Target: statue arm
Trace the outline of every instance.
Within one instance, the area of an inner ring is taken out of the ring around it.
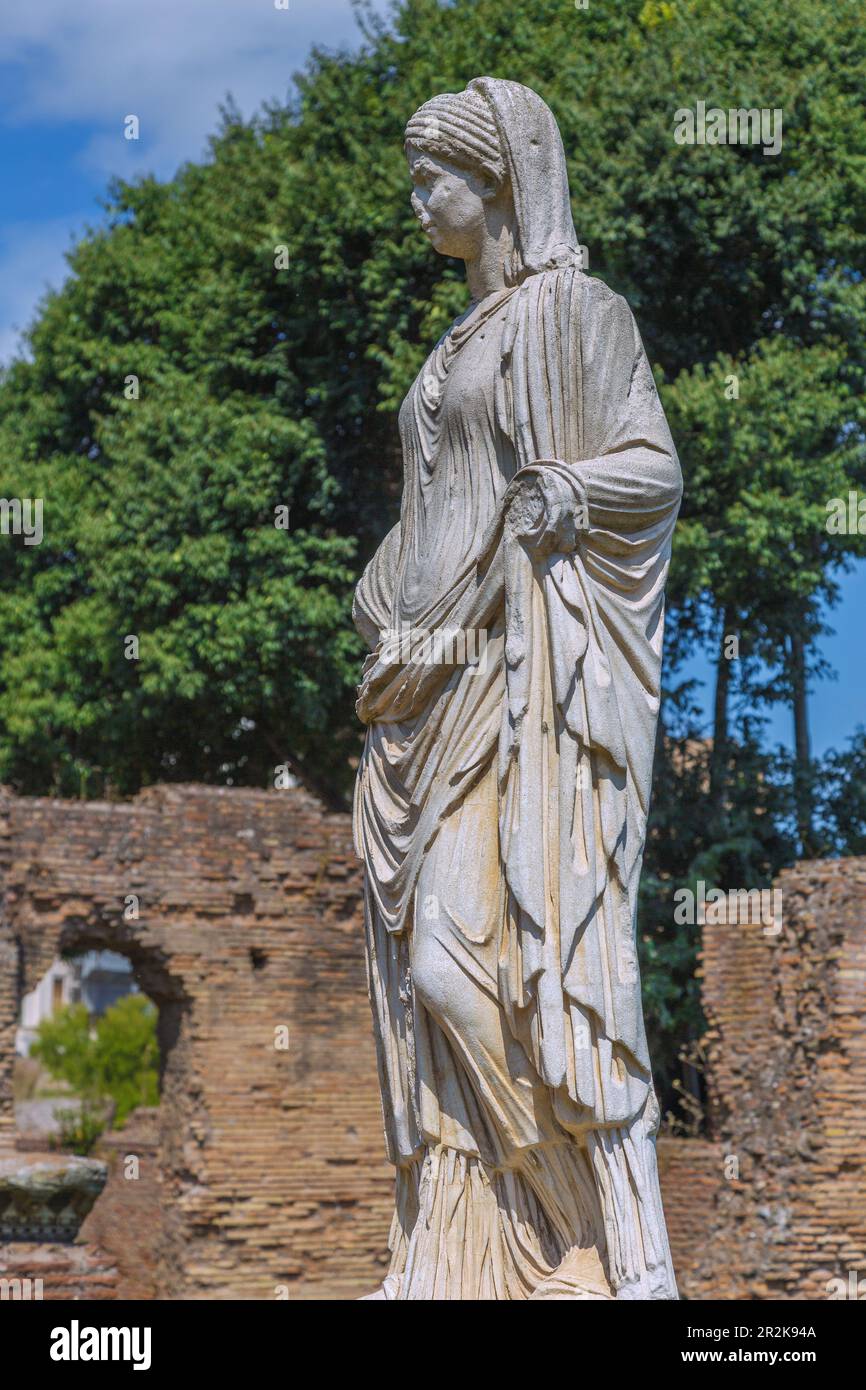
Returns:
[[[625,300],[593,280],[580,321],[582,378],[582,457],[574,466],[586,487],[591,526],[612,529],[629,535],[676,511],[682,494],[682,480],[676,452],[635,320]]]
[[[536,555],[574,552],[582,531],[592,528],[628,536],[676,513],[683,488],[678,460],[640,336],[628,304],[599,281],[584,280],[580,312],[574,315],[581,377],[573,396],[566,385],[562,402],[564,415],[577,406],[581,415],[581,445],[570,458],[536,459],[521,469],[509,491],[511,526]]]

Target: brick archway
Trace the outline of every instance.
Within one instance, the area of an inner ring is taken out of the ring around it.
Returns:
[[[359,873],[348,816],[330,815],[301,789],[268,792],[179,786],[152,789],[129,803],[88,803],[0,797],[0,1132],[14,1124],[10,1079],[18,1001],[58,952],[106,946],[129,955],[146,992],[160,1005],[164,1080],[154,1156],[161,1214],[154,1277],[161,1298],[348,1298],[370,1290],[384,1270],[394,1180],[386,1164],[363,960]],[[782,876],[785,928],[776,938],[736,925],[706,927],[703,938],[703,995],[712,1023],[710,1089],[717,1142],[666,1140],[662,1146],[662,1187],[681,1290],[689,1297],[817,1297],[831,1276],[866,1267],[866,1211],[860,1179],[866,1079],[862,983],[866,960],[866,859],[798,866]],[[127,895],[139,897],[138,920],[123,918]],[[288,1029],[288,1049],[274,1047],[277,1029]],[[732,1180],[723,1166],[733,1155],[742,1167]]]
[[[393,1180],[386,1162],[363,960],[359,878],[347,817],[330,815],[301,789],[266,792],[195,787],[155,787],[129,802],[92,803],[0,796],[0,1033],[0,1070],[11,1058],[18,1001],[59,954],[106,948],[129,957],[141,988],[158,1004],[163,1078],[154,1157],[159,1201],[153,1275],[159,1298],[260,1298],[358,1295],[375,1285],[385,1259]],[[0,1125],[13,1122],[9,1066],[0,1073]],[[123,916],[129,894],[139,898],[137,920]],[[288,1032],[288,1050],[274,1046],[278,1028]],[[112,1182],[87,1220],[92,1230]],[[133,1123],[130,1147],[142,1136]]]

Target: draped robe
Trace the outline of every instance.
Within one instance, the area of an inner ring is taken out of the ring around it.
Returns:
[[[462,315],[436,346],[404,402],[400,420],[405,470],[402,518],[369,564],[357,588],[354,621],[371,646],[357,703],[368,732],[356,786],[354,836],[366,868],[367,953],[388,1150],[399,1176],[389,1297],[676,1297],[658,1191],[654,1145],[658,1117],[645,1038],[635,944],[635,916],[659,699],[664,584],[682,484],[676,455],[636,326],[625,302],[572,264],[535,273]],[[533,479],[566,524],[556,549],[538,545],[542,526],[526,499]],[[388,640],[406,633],[481,633],[474,662],[422,640]],[[596,1274],[568,1276],[569,1259],[590,1249],[598,1253]]]

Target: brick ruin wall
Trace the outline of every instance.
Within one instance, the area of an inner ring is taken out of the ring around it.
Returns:
[[[861,1297],[866,1289],[866,858],[801,863],[781,874],[782,930],[775,936],[758,927],[718,926],[704,928],[702,990],[710,1027],[707,1039],[710,1123],[722,1155],[722,1178],[710,1213],[708,1240],[691,1271],[692,1296],[697,1298],[820,1299],[854,1288],[862,1278]]]
[[[34,986],[59,950],[116,949],[129,957],[145,990],[158,1005],[163,1072],[155,1142],[141,1144],[139,1180],[126,1180],[114,1162],[108,1186],[89,1219],[125,1272],[125,1286],[149,1285],[160,1298],[248,1298],[352,1296],[375,1285],[381,1276],[391,1209],[391,1175],[385,1160],[360,933],[360,881],[347,818],[329,815],[305,792],[166,787],[145,792],[133,802],[83,803],[7,798],[0,808],[0,869],[4,887],[0,939],[0,1004],[2,1008],[0,1123],[12,1130],[10,1071],[18,995]],[[146,1249],[126,1247],[122,1192],[139,1208],[148,1187],[157,1195]],[[139,920],[124,920],[128,895],[139,898]]]
[[[103,1136],[98,1149],[98,1157],[108,1165],[108,1175],[105,1188],[81,1227],[79,1238],[95,1249],[103,1252],[113,1260],[116,1268],[115,1297],[126,1300],[160,1299],[161,1259],[160,1247],[162,1223],[160,1217],[163,1199],[163,1188],[160,1164],[160,1117],[158,1109],[140,1108],[130,1115],[122,1131]]]
[[[0,1135],[12,1140],[11,1058],[18,1003],[59,953],[106,947],[126,953],[160,1012],[161,1104],[104,1141],[110,1180],[81,1232],[84,1287],[110,1287],[104,1271],[113,1267],[118,1297],[350,1299],[376,1286],[385,1267],[393,1181],[386,1164],[363,958],[360,877],[347,817],[328,814],[307,792],[176,787],[151,788],[131,802],[86,803],[0,798]],[[723,925],[704,928],[703,988],[708,1017],[712,1139],[663,1139],[659,1145],[662,1188],[680,1290],[689,1298],[826,1297],[826,1280],[866,1266],[862,1164],[866,1075],[863,1028],[866,961],[865,860],[801,865],[783,877],[785,928],[777,939],[751,928]],[[137,921],[123,914],[129,894],[139,899]],[[126,1178],[124,1159],[137,1156],[139,1178]]]

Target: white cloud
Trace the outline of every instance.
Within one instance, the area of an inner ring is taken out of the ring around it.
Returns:
[[[313,44],[357,46],[359,32],[349,0],[289,0],[289,10],[278,9],[271,0],[53,0],[5,5],[0,38],[0,64],[8,64],[14,76],[0,118],[7,124],[78,121],[96,127],[83,157],[103,175],[147,169],[162,177],[171,175],[182,160],[200,157],[217,119],[217,109],[229,91],[245,115],[251,114],[266,99],[284,97]],[[139,116],[142,131],[138,143],[124,140],[123,121],[128,113]]]
[[[58,287],[67,273],[63,254],[73,234],[93,219],[92,186],[116,174],[128,177],[144,171],[168,178],[184,160],[201,158],[218,121],[218,108],[229,92],[246,117],[268,100],[284,98],[313,45],[358,47],[360,34],[349,0],[289,0],[289,10],[277,9],[273,0],[39,0],[33,3],[0,0],[4,10],[0,27],[0,58],[5,90],[0,93],[0,123],[8,129],[62,127],[74,121],[83,127],[78,173],[71,169],[69,182],[81,181],[80,207],[89,204],[91,211],[43,221],[6,223],[0,230],[0,362],[9,361],[47,286]],[[140,140],[124,139],[124,118],[132,113],[140,118]]]

